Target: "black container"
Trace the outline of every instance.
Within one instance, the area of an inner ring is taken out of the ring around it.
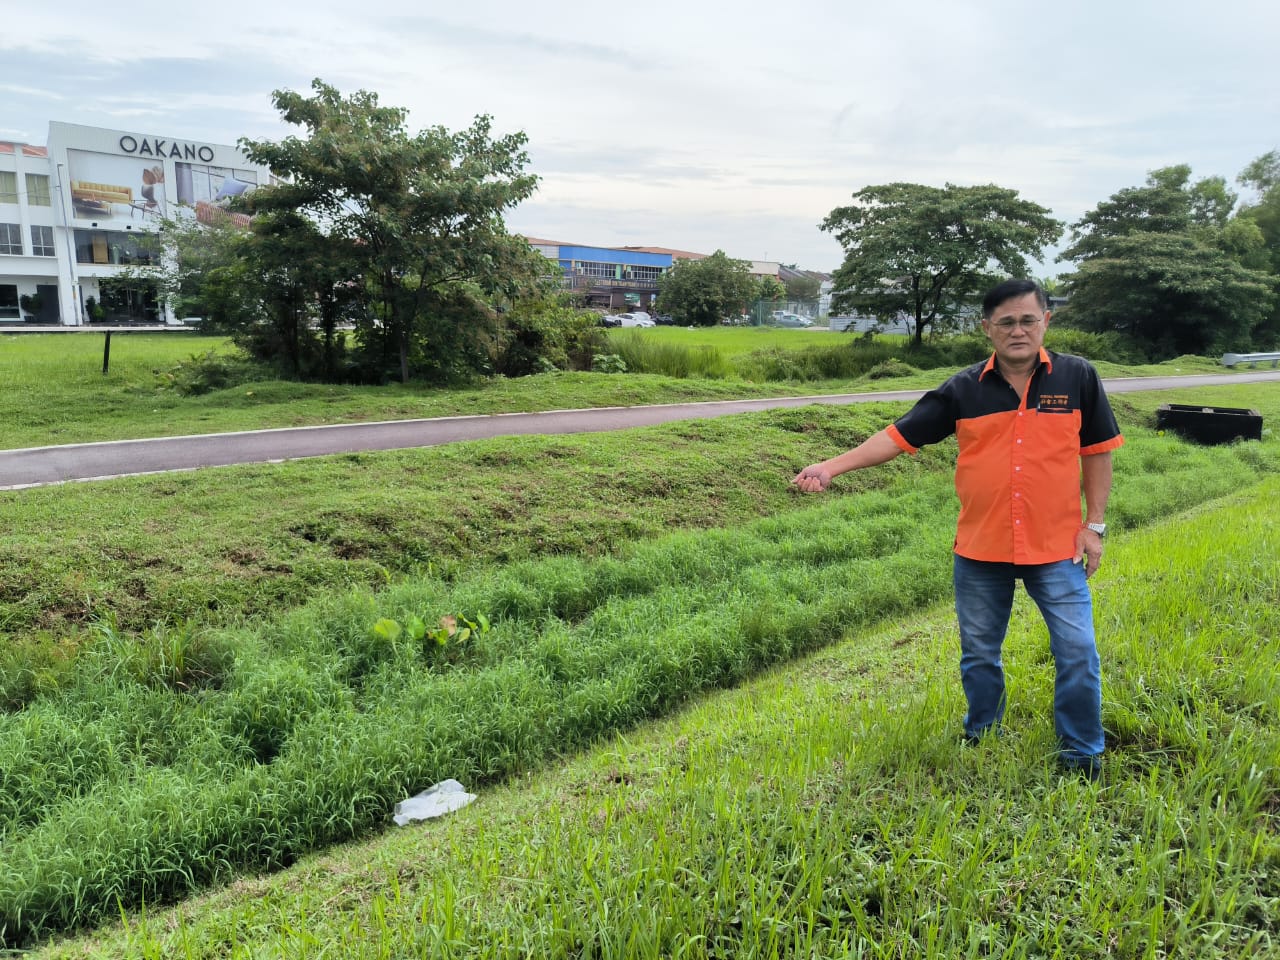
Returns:
[[[1231,442],[1237,439],[1261,440],[1262,418],[1256,410],[1240,408],[1211,407],[1177,404],[1164,404],[1157,409],[1156,424],[1158,430],[1171,430],[1186,439],[1204,445],[1213,445]]]

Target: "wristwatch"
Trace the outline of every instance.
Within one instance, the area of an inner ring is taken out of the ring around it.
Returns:
[[[1086,523],[1085,526],[1090,530],[1096,533],[1101,538],[1105,538],[1107,529],[1107,525],[1104,523]]]

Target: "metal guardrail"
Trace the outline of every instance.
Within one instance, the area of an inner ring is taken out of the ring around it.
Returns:
[[[1246,364],[1254,368],[1261,362],[1270,362],[1273,367],[1280,367],[1280,352],[1259,352],[1257,353],[1225,353],[1222,358],[1223,365],[1229,367]]]

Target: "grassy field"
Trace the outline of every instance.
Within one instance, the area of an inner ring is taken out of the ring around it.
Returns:
[[[102,337],[90,334],[0,335],[0,449],[155,436],[170,436],[323,424],[522,411],[929,387],[938,381],[936,370],[910,372],[890,378],[860,376],[816,382],[785,378],[821,364],[799,364],[792,358],[819,353],[847,354],[858,349],[853,338],[824,331],[757,328],[661,328],[612,332],[626,355],[642,353],[655,372],[608,376],[566,373],[485,382],[467,390],[431,389],[419,385],[371,387],[302,384],[271,380],[229,385],[197,396],[185,396],[173,388],[173,371],[183,362],[204,354],[231,355],[226,339],[182,334],[127,334],[113,336],[109,374],[102,375]],[[1211,360],[1184,358],[1154,367],[1098,363],[1106,377],[1224,371]],[[884,356],[896,353],[901,341],[881,340]],[[689,374],[709,366],[720,371],[714,379]],[[756,378],[743,380],[739,366]]]
[[[1044,642],[1025,610],[1009,656],[1025,699],[1011,706],[1011,736],[971,753],[957,750],[958,692],[946,598],[952,503],[948,444],[839,481],[834,497],[804,498],[786,486],[798,467],[858,441],[903,407],[805,408],[577,438],[527,438],[0,494],[3,649],[0,677],[0,946],[117,915],[123,903],[128,926],[45,949],[47,956],[1126,956],[1265,956],[1279,934],[1276,827],[1275,547],[1276,440],[1206,450],[1155,433],[1152,412],[1161,401],[1246,406],[1280,417],[1280,391],[1263,384],[1114,397],[1125,433],[1110,516],[1118,532],[1098,584],[1114,762],[1102,789],[1053,777]],[[458,776],[483,799],[446,823],[385,834],[392,802],[442,776]],[[161,912],[156,904],[226,883],[227,889]],[[471,631],[465,639],[441,626],[447,615]],[[320,859],[309,852],[356,839]]]

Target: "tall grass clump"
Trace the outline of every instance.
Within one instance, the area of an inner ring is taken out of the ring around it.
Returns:
[[[197,396],[247,383],[274,380],[277,374],[268,367],[254,360],[242,350],[220,346],[182,359],[168,368],[156,372],[157,387],[173,390],[184,396]]]
[[[831,342],[797,348],[772,347],[755,351],[735,361],[738,374],[745,379],[766,382],[841,380],[857,380],[890,363],[902,364],[909,373],[940,367],[958,367],[976,363],[990,354],[990,343],[983,338],[974,335],[927,341],[919,347],[901,338],[869,338],[834,335]]]
[[[677,378],[723,379],[733,374],[731,365],[713,344],[692,345],[656,340],[633,330],[622,332],[611,332],[608,338],[609,352],[622,358],[629,373],[659,374]]]

